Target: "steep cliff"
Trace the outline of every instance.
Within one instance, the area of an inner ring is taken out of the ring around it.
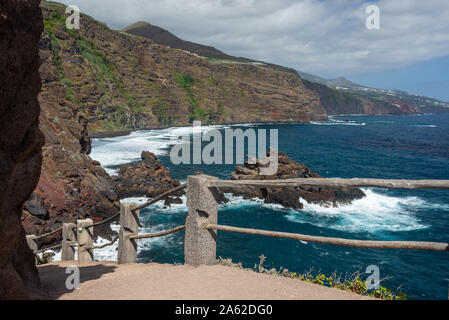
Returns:
[[[22,1],[18,0],[0,0],[0,160],[0,242],[1,246],[0,255],[0,299],[24,299],[29,297],[29,292],[37,288],[39,280],[33,254],[28,247],[25,238],[25,233],[20,222],[21,207],[30,196],[38,181],[41,168],[41,148],[44,142],[44,138],[38,128],[39,106],[37,98],[41,85],[38,69],[40,63],[38,45],[42,29],[42,15],[39,6],[39,0]]]
[[[44,133],[46,140],[43,150],[42,172],[37,186],[30,198],[24,205],[22,215],[22,223],[27,233],[40,235],[60,227],[63,222],[73,222],[77,219],[89,217],[95,221],[101,220],[114,214],[119,210],[118,197],[114,190],[112,180],[102,167],[88,156],[91,149],[91,142],[87,132],[88,119],[82,107],[78,104],[72,102],[66,97],[67,89],[65,84],[61,81],[58,65],[52,60],[54,56],[52,44],[47,31],[44,31],[40,43],[40,53],[42,64],[39,70],[42,78],[42,93],[38,96],[42,111],[40,118],[40,129]],[[40,246],[52,243],[61,237],[61,233],[57,233],[40,240]],[[96,228],[96,232],[106,236],[103,229]]]
[[[302,78],[305,86],[319,95],[322,103],[328,114],[402,114],[425,113],[449,113],[449,103],[428,97],[397,90],[376,89],[360,85],[342,77],[334,79],[327,79],[307,73],[298,71],[298,73]]]
[[[235,123],[279,121],[290,121],[301,122],[328,118],[318,96],[304,86],[299,76],[290,72],[284,72],[250,64],[236,64],[212,62],[195,54],[157,44],[150,40],[109,29],[101,23],[85,15],[81,15],[81,25],[79,30],[66,30],[65,24],[64,6],[45,2],[43,10],[45,21],[45,31],[43,39],[51,54],[45,57],[46,62],[55,66],[57,70],[57,79],[65,89],[62,97],[80,106],[84,111],[88,120],[88,129],[90,133],[101,131],[190,124],[194,120],[201,120],[205,123]]]
[[[323,84],[316,83],[305,80],[302,80],[305,86],[316,93],[320,96],[320,100],[328,115],[347,114],[370,114],[374,115],[387,114],[407,114],[420,112],[416,106],[398,101],[388,101],[366,97],[341,90],[334,89]]]

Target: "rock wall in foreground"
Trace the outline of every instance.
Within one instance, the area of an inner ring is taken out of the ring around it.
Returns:
[[[37,97],[41,87],[41,83],[38,69],[40,64],[39,51],[39,40],[43,28],[42,15],[38,0],[0,0],[0,178],[0,245],[0,299],[28,299],[30,292],[37,288],[39,284],[39,279],[33,255],[26,243],[24,230],[21,225],[20,218],[22,205],[30,196],[38,181],[41,169],[41,148],[45,140],[39,129],[39,115],[40,109]]]

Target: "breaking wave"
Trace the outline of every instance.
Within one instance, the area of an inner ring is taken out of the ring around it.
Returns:
[[[158,130],[148,130],[136,131],[124,136],[107,138],[93,139],[92,146],[91,158],[100,162],[107,172],[111,175],[116,175],[121,165],[127,164],[141,160],[141,154],[144,149],[158,155],[168,154],[170,146],[181,143],[181,140],[171,140],[171,137],[179,137],[193,135],[192,127],[175,127],[171,128]],[[203,134],[211,130],[222,129],[228,128],[230,126],[218,125],[200,127]]]
[[[327,121],[311,121],[310,124],[317,125],[323,125],[330,126],[337,125],[356,126],[364,126],[367,124],[364,122],[362,123],[351,120],[338,120],[329,118],[329,120]]]
[[[323,227],[348,232],[368,232],[372,233],[386,231],[392,232],[418,230],[428,228],[429,226],[422,224],[418,218],[414,215],[417,209],[432,206],[421,199],[416,197],[397,197],[381,194],[370,189],[364,189],[366,197],[354,201],[350,204],[336,207],[327,207],[301,200],[304,205],[304,209],[300,212],[292,212],[286,217],[290,221],[300,223],[308,223],[319,227]]]

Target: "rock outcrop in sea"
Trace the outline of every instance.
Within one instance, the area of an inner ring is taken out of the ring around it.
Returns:
[[[259,198],[268,203],[280,204],[287,208],[303,209],[303,203],[299,200],[301,198],[310,203],[315,203],[328,206],[336,206],[340,204],[347,204],[354,200],[363,198],[366,195],[358,188],[335,188],[315,186],[303,186],[299,187],[275,188],[240,187],[238,188],[220,188],[221,192],[229,193],[249,199],[254,198]],[[275,175],[261,175],[260,170],[263,166],[263,161],[256,161],[252,164],[245,162],[244,166],[236,166],[235,170],[231,174],[233,180],[268,180],[283,179],[306,178],[323,178],[318,173],[314,173],[306,166],[291,159],[283,153],[278,152],[278,169]],[[266,156],[269,157],[269,152]]]
[[[155,197],[180,185],[179,181],[170,177],[170,173],[159,161],[156,155],[147,151],[143,151],[141,155],[142,162],[135,164],[121,166],[118,176],[113,176],[113,180],[115,185],[115,189],[120,198],[145,196],[151,198]]]

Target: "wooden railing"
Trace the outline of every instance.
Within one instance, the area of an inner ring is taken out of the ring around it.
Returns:
[[[216,263],[216,253],[217,231],[234,232],[255,235],[283,238],[319,243],[364,248],[449,251],[449,244],[444,242],[390,241],[374,241],[315,236],[291,233],[226,226],[217,224],[218,216],[218,205],[215,192],[220,188],[235,188],[244,187],[275,188],[309,186],[344,187],[370,187],[412,189],[449,189],[449,180],[395,180],[373,179],[341,179],[309,178],[277,180],[221,180],[217,178],[205,175],[188,176],[187,185],[182,185],[163,194],[141,205],[137,205],[133,203],[121,203],[120,213],[100,222],[93,223],[91,219],[78,220],[76,225],[72,223],[64,223],[61,228],[41,236],[42,237],[62,231],[62,243],[51,248],[62,247],[62,260],[74,260],[75,248],[78,247],[78,262],[85,263],[93,261],[93,250],[109,246],[119,240],[117,262],[122,263],[133,263],[137,261],[137,240],[142,239],[160,237],[185,230],[184,253],[185,263],[193,265],[212,264]],[[187,188],[187,198],[188,212],[185,225],[178,226],[172,229],[152,234],[138,234],[138,229],[141,225],[139,220],[140,210],[184,189]],[[120,234],[110,242],[101,246],[93,246],[93,227],[112,221],[120,215]],[[27,240],[31,249],[36,253],[49,249],[38,250],[36,241],[39,237],[28,235]]]
[[[336,188],[341,187],[370,187],[412,189],[449,189],[449,180],[396,180],[374,179],[342,179],[308,178],[276,180],[219,180],[213,177],[202,175],[188,177],[187,197],[189,208],[189,213],[186,220],[185,239],[185,263],[194,265],[209,264],[215,264],[216,252],[217,231],[235,232],[256,235],[291,239],[319,243],[365,248],[426,250],[439,251],[449,251],[449,244],[445,242],[388,241],[372,241],[312,236],[293,233],[288,233],[218,225],[218,204],[214,197],[215,189],[224,188],[254,187],[265,188],[276,188],[310,186],[323,186]]]

